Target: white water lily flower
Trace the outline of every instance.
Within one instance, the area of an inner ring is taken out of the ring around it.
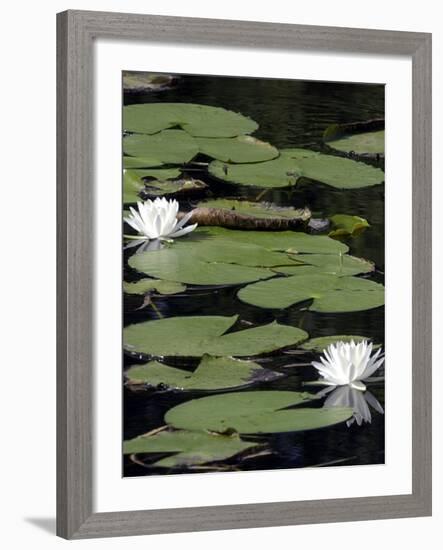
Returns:
[[[353,389],[364,391],[366,387],[363,381],[369,377],[382,365],[384,358],[381,354],[381,349],[371,356],[373,344],[365,340],[357,344],[352,340],[349,344],[342,341],[329,345],[321,358],[321,362],[314,361],[312,364],[319,372],[322,378],[319,382],[331,386],[337,386],[348,385]]]
[[[330,387],[326,388],[317,394],[318,397],[327,397],[324,403],[323,407],[350,407],[353,411],[353,416],[346,423],[349,428],[355,421],[359,427],[365,422],[371,424],[372,417],[369,405],[380,414],[384,414],[383,408],[373,394],[369,391],[361,392],[347,385],[338,387]]]
[[[187,214],[179,221],[177,219],[179,205],[176,200],[168,200],[164,197],[137,203],[138,209],[138,213],[134,208],[130,207],[130,216],[123,219],[141,235],[140,239],[147,240],[168,240],[180,237],[194,230],[198,226],[195,224],[184,227],[192,216],[192,211]]]

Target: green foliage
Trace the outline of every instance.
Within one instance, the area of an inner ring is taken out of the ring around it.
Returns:
[[[341,277],[325,274],[313,274],[287,277],[281,277],[248,285],[239,291],[238,298],[244,302],[259,307],[273,309],[283,309],[295,304],[311,300],[308,310],[326,313],[334,313],[360,311],[375,308],[384,304],[384,289],[382,285],[369,280],[352,277]]]
[[[214,316],[189,316],[185,317],[174,317],[130,325],[124,328],[123,337],[125,350],[155,356],[200,357],[204,355],[244,357],[259,355],[302,342],[308,338],[308,334],[304,331],[297,328],[279,324],[275,322],[265,325],[225,334],[228,329],[232,327],[237,320],[237,316],[232,317]]]
[[[143,365],[137,365],[129,368],[125,374],[129,384],[142,384],[156,388],[189,391],[211,391],[231,389],[249,385],[258,382],[271,381],[283,375],[263,368],[256,363],[227,357],[214,357],[206,355],[202,359],[199,365],[193,373],[186,370],[175,368],[153,361]]]
[[[302,431],[329,426],[346,420],[352,416],[352,408],[302,408],[288,409],[288,407],[308,403],[315,398],[312,394],[287,391],[251,391],[213,396],[192,400],[174,407],[166,413],[165,418],[167,423],[177,428],[196,430],[206,430],[219,433],[229,433],[233,431],[242,434],[253,434]]]
[[[171,455],[156,461],[152,466],[170,468],[200,465],[229,458],[249,449],[258,446],[254,443],[246,442],[241,440],[237,434],[228,436],[181,430],[170,430],[151,435],[142,435],[124,442],[123,447],[124,454],[146,453],[171,453]]]
[[[125,131],[147,134],[153,134],[169,128],[179,127],[192,136],[217,138],[215,137],[233,137],[254,132],[259,126],[249,118],[237,113],[217,107],[187,103],[150,103],[125,106],[123,110],[123,126]]]

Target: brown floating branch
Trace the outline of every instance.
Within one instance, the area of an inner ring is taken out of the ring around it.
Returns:
[[[218,226],[233,229],[256,230],[292,230],[302,227],[309,220],[311,213],[309,209],[301,209],[296,217],[290,218],[277,217],[265,218],[257,217],[238,213],[234,210],[229,210],[220,208],[198,207],[193,212],[190,223],[197,223],[201,226]],[[185,216],[185,213],[180,212],[177,217],[179,220]]]

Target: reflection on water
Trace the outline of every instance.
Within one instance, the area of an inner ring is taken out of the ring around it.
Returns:
[[[370,424],[372,421],[370,406],[380,414],[384,414],[383,408],[374,395],[368,390],[364,392],[357,390],[347,385],[336,387],[328,387],[318,393],[318,397],[326,397],[323,407],[349,407],[353,409],[353,418],[345,422],[349,428],[355,421],[359,427],[365,422]]]
[[[322,149],[321,136],[326,126],[333,123],[344,123],[384,116],[384,86],[370,85],[193,76],[180,79],[176,87],[162,92],[125,97],[125,103],[170,102],[191,102],[223,107],[249,116],[261,125],[255,136],[280,148],[299,146]],[[384,463],[384,384],[379,382],[364,393],[341,387],[327,393],[317,406],[334,402],[351,404],[355,416],[346,424],[309,432],[273,435],[268,440],[270,453],[237,464],[234,458],[226,462],[234,468],[249,469],[284,468],[331,465],[371,464]],[[234,330],[274,321],[303,328],[313,337],[343,334],[367,336],[384,346],[384,308],[345,314],[325,314],[308,311],[300,305],[283,310],[265,310],[242,303],[235,296],[238,288],[203,289],[194,287],[184,295],[154,298],[156,309],[165,317],[181,315],[239,315],[239,321]],[[346,241],[352,254],[375,262],[376,272],[371,278],[378,282],[384,282],[384,186],[342,191],[323,185],[305,182],[292,190],[269,190],[263,199],[282,205],[310,208],[318,219],[339,213],[353,214],[366,218],[372,226],[359,236]],[[162,425],[164,413],[171,407],[198,396],[193,394],[137,392],[124,388],[124,438],[129,439]],[[262,365],[283,372],[288,376],[263,385],[263,389],[301,390],[304,384],[317,378],[315,369],[309,366],[298,367],[293,365],[311,363],[313,354],[290,355],[281,353],[264,361]],[[150,307],[139,309],[144,297],[126,295],[124,299],[124,325],[158,318],[156,311]],[[206,180],[216,196],[239,196],[256,199],[257,190],[217,182],[199,172],[190,172],[184,175]],[[125,459],[124,475],[131,476],[165,473],[160,469],[149,469]],[[137,274],[127,267],[126,259],[138,250],[135,246],[124,250],[125,266],[124,278],[128,281],[137,279]],[[125,368],[138,360],[124,356]]]

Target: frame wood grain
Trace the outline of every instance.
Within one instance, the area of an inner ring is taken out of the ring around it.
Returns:
[[[101,12],[67,11],[57,15],[57,132],[57,206],[58,210],[57,343],[57,535],[68,539],[258,527],[423,516],[431,514],[431,34],[419,33],[188,18]],[[95,38],[131,40],[222,45],[227,43],[238,47],[273,48],[410,56],[412,61],[413,110],[413,296],[412,494],[390,496],[324,500],[101,513],[93,513],[92,472],[92,376],[94,343],[92,338],[93,210],[93,142],[92,121],[93,43]]]

